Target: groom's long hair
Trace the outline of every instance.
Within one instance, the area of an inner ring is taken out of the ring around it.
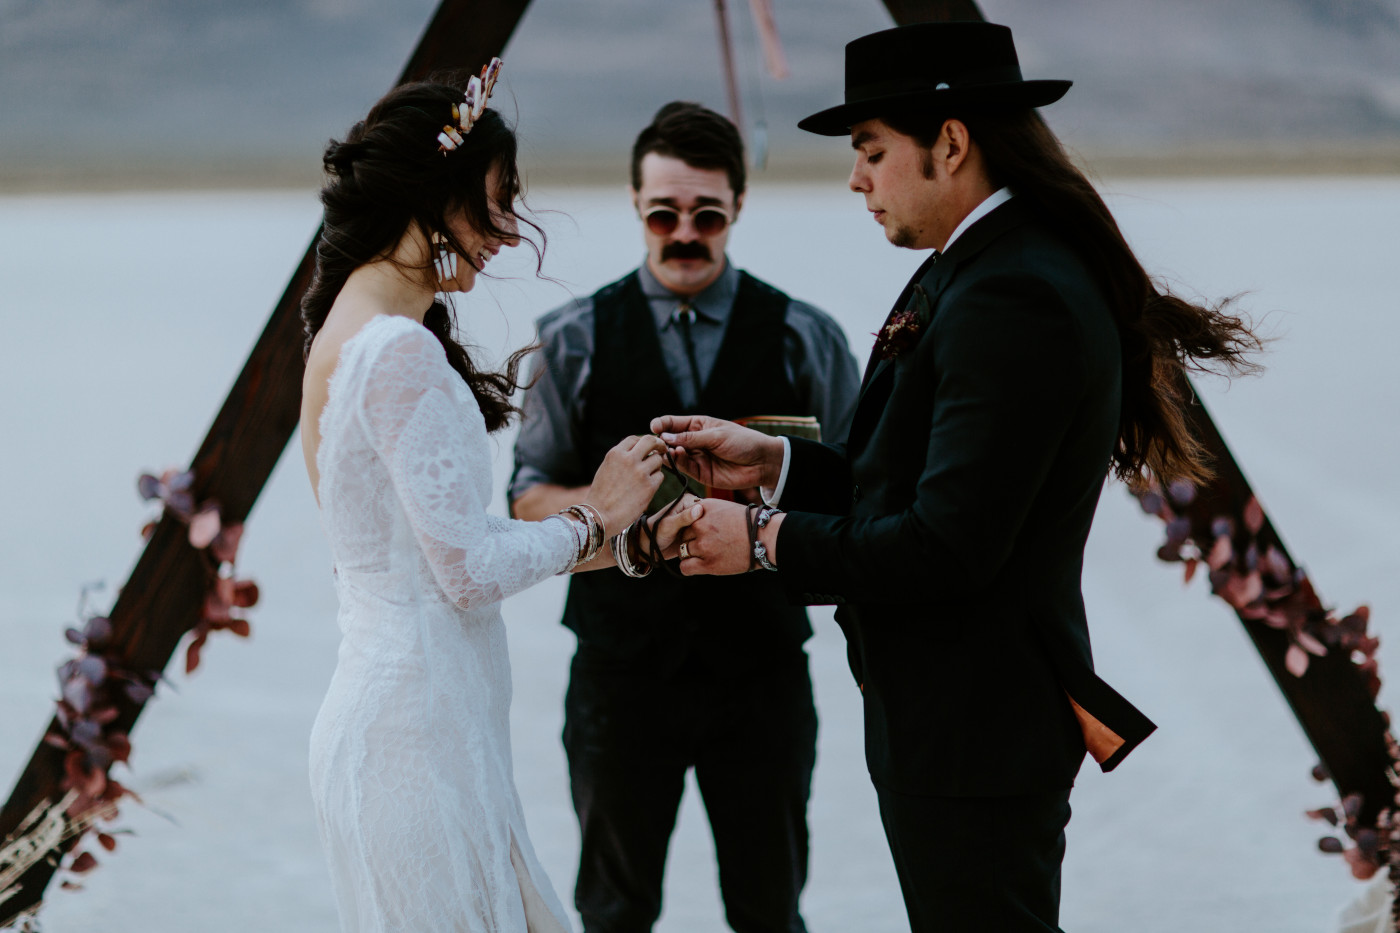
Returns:
[[[992,185],[1009,187],[1043,224],[1069,242],[1096,274],[1117,322],[1122,356],[1122,403],[1118,440],[1111,467],[1119,478],[1139,488],[1151,477],[1165,484],[1179,478],[1199,483],[1211,475],[1207,454],[1186,423],[1190,389],[1185,378],[1187,371],[1209,371],[1231,376],[1258,371],[1248,355],[1261,348],[1261,341],[1244,319],[1225,312],[1229,299],[1213,306],[1192,303],[1174,295],[1145,272],[1092,183],[1071,162],[1057,138],[1034,110],[959,116],[980,151]],[[948,116],[913,113],[883,118],[890,127],[931,148]]]

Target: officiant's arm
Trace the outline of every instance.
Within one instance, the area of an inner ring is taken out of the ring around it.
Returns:
[[[570,486],[550,483],[537,483],[522,492],[511,504],[511,514],[517,518],[529,521],[538,521],[567,507],[585,500],[591,488],[589,485]]]
[[[1087,384],[1078,322],[1051,287],[1027,276],[1003,276],[971,290],[940,314],[935,331],[917,347],[921,371],[938,374],[930,425],[910,425],[910,447],[889,451],[890,458],[923,455],[924,463],[913,504],[895,514],[858,518],[793,511],[785,516],[777,536],[778,574],[793,601],[810,602],[811,593],[831,594],[847,601],[915,601],[936,590],[943,593],[974,592],[986,586],[1003,568],[1059,454],[1064,435],[1079,408]],[[821,466],[795,462],[789,482]],[[1108,451],[1101,458],[1106,473]]]

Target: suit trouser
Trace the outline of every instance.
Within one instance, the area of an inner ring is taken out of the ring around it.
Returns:
[[[564,743],[568,758],[573,799],[581,830],[581,854],[575,899],[586,933],[632,933],[650,930],[661,910],[665,858],[689,767],[693,767],[714,837],[726,920],[737,933],[802,933],[806,930],[797,907],[808,866],[807,806],[815,757],[816,717],[805,651],[797,650],[735,680],[693,671],[666,679],[593,667],[583,651],[575,657],[565,703]]]
[[[1065,849],[1064,829],[1070,819],[1069,790],[1009,797],[920,797],[896,793],[877,787],[881,816],[895,863],[913,933],[1009,933],[1058,931],[1061,867]]]

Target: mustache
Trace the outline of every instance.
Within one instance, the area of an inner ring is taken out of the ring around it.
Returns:
[[[660,258],[662,262],[673,259],[684,259],[712,260],[712,255],[708,246],[702,242],[673,242],[665,245],[662,250]]]

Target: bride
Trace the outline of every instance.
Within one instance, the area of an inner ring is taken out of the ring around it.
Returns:
[[[454,338],[452,314],[435,292],[466,292],[496,252],[521,241],[513,208],[518,192],[515,136],[497,113],[484,107],[499,62],[464,87],[422,82],[395,89],[325,153],[324,217],[314,278],[302,304],[308,351],[300,421],[306,462],[334,559],[342,641],[335,673],[311,734],[310,785],[345,931],[563,931],[569,922],[530,845],[513,779],[508,717],[512,682],[500,606],[505,598],[557,573],[615,565],[636,573],[626,536],[607,549],[604,539],[633,524],[661,482],[662,443],[653,437],[623,439],[608,455],[583,502],[541,522],[512,521],[485,513],[492,491],[490,433],[508,424],[521,350],[501,373],[481,372]],[[655,529],[667,545],[703,508],[689,503]]]

